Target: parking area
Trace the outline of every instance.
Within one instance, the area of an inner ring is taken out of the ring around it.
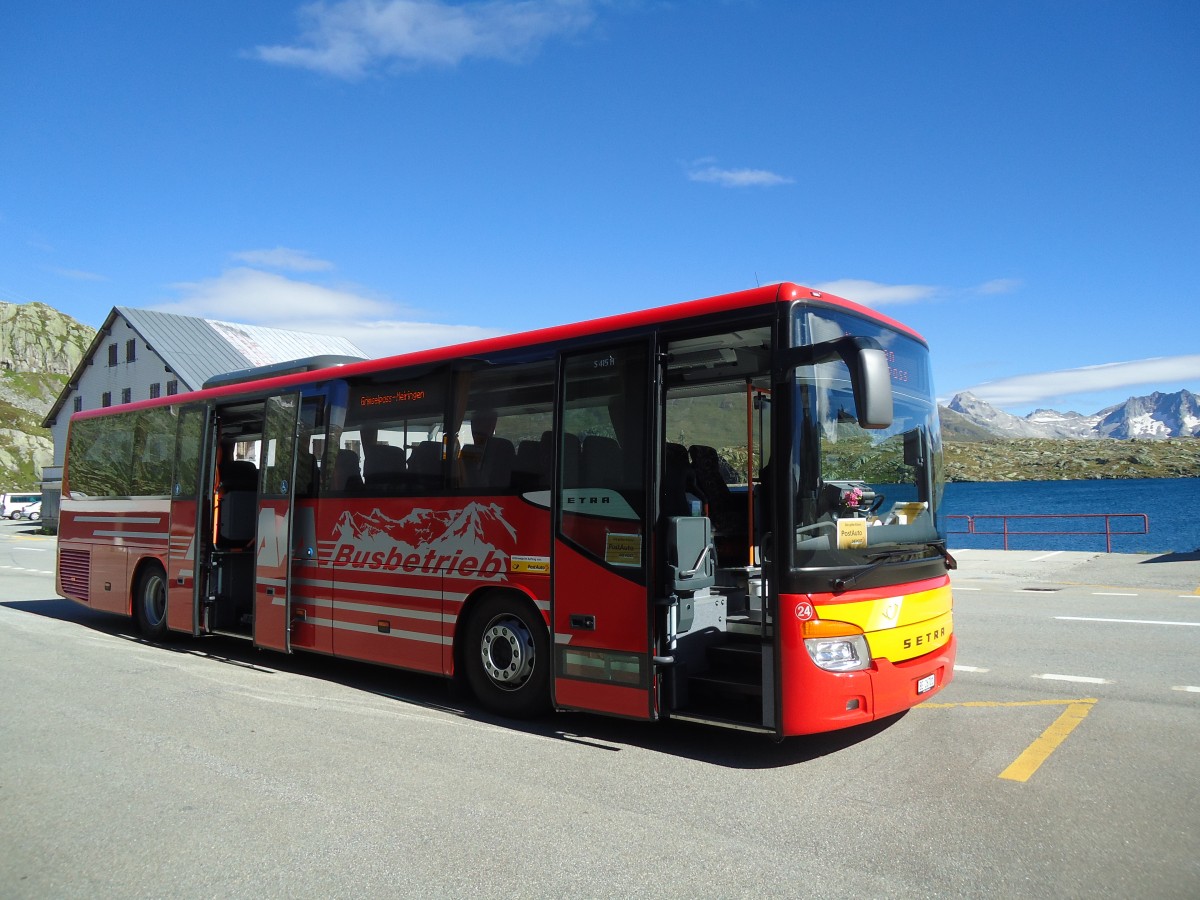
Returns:
[[[960,556],[956,624],[961,647],[955,681],[932,701],[900,717],[855,731],[786,741],[677,723],[652,725],[564,713],[528,724],[492,719],[437,679],[306,656],[281,657],[226,638],[148,646],[125,621],[58,600],[39,559],[53,541],[4,531],[0,548],[0,708],[0,880],[9,896],[524,896],[1045,896],[1195,896],[1200,888],[1200,813],[1193,799],[1200,776],[1199,562]],[[1169,566],[1142,585],[1139,566]]]

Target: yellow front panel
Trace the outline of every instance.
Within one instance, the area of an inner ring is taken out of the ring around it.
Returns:
[[[863,601],[816,606],[817,617],[823,620],[848,622],[861,628],[865,633],[872,655],[897,662],[923,655],[945,644],[952,632],[952,592],[948,584],[927,591]]]
[[[815,606],[819,619],[848,622],[857,626],[867,633],[898,627],[928,620],[950,611],[952,607],[952,596],[950,587],[946,585],[928,591],[864,601]]]
[[[873,658],[883,658],[893,662],[899,662],[926,654],[945,645],[953,630],[952,613],[948,612],[933,619],[891,629],[867,633],[866,638]]]

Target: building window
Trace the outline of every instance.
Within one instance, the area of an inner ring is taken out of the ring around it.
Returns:
[[[73,411],[78,412],[82,411],[83,406],[82,397],[77,395],[73,400]]]
[[[178,394],[178,380],[172,380],[167,382],[166,389],[167,396],[172,396]]]
[[[136,339],[130,339],[126,341],[125,358],[126,363],[133,363],[136,359]]]
[[[156,383],[151,384],[150,389],[149,395],[151,399],[158,398],[161,396],[161,384],[156,382]]]
[[[104,392],[102,395],[102,407],[108,407],[112,405],[112,396],[110,392]]]
[[[118,347],[115,343],[108,346],[108,366],[113,367],[117,365],[118,361]]]
[[[125,388],[122,390],[121,401],[124,405],[131,402],[131,388]]]

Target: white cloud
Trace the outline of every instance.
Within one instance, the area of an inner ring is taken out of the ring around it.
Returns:
[[[976,292],[985,295],[993,295],[1010,293],[1019,289],[1024,284],[1020,279],[1008,278],[998,278],[983,283],[976,288]]]
[[[351,287],[330,287],[245,267],[229,270],[214,278],[171,285],[180,299],[156,305],[161,311],[246,324],[259,325],[348,338],[372,357],[383,356],[491,337],[502,332],[475,326],[464,326],[415,321],[392,303],[365,295]]]
[[[978,295],[990,296],[1014,292],[1024,284],[1021,280],[1013,278],[1000,278],[989,280],[969,289],[949,288],[934,285],[914,284],[887,284],[868,280],[847,278],[811,285],[815,289],[840,296],[870,307],[907,304],[929,300],[953,298],[968,298]]]
[[[307,252],[283,247],[278,247],[268,250],[250,250],[232,254],[232,258],[252,266],[261,266],[289,271],[305,272],[330,270],[334,267],[331,262],[316,258]]]
[[[316,2],[301,7],[302,35],[293,45],[257,46],[251,55],[269,63],[300,67],[348,79],[360,77],[377,65],[393,64],[413,68],[429,65],[453,66],[470,57],[511,61],[526,57],[551,38],[579,33],[595,20],[591,0],[481,0],[456,5],[438,0],[344,0],[333,3]]]
[[[769,187],[794,183],[794,179],[765,170],[744,168],[740,169],[729,169],[717,167],[706,160],[692,164],[687,174],[688,179],[692,181],[717,184],[723,187]]]
[[[908,285],[891,285],[867,280],[853,279],[841,279],[812,285],[814,289],[839,296],[873,308],[881,306],[913,303],[932,298],[939,293],[939,288],[929,285],[912,284]]]
[[[1146,385],[1161,386],[1186,382],[1200,382],[1200,354],[1169,357],[1160,357],[1022,375],[984,383],[967,389],[976,396],[994,405],[1023,405],[1058,399],[1077,394],[1135,388]]]
[[[497,336],[502,332],[476,326],[393,320],[340,322],[336,331],[326,330],[316,332],[334,334],[348,338],[373,358],[475,341]],[[316,331],[316,328],[298,327],[296,330]]]
[[[61,268],[54,267],[51,271],[62,277],[77,281],[100,282],[105,282],[109,280],[107,276],[82,270]]]
[[[225,271],[218,277],[195,282],[178,283],[170,286],[182,295],[182,300],[159,307],[165,311],[239,321],[252,320],[253,324],[275,325],[287,320],[334,317],[352,319],[379,316],[387,310],[387,304],[348,290],[328,287],[246,267],[240,267]]]

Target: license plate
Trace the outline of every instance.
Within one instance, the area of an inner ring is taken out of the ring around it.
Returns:
[[[936,674],[930,674],[920,679],[917,683],[917,691],[918,695],[931,691],[936,685]]]

